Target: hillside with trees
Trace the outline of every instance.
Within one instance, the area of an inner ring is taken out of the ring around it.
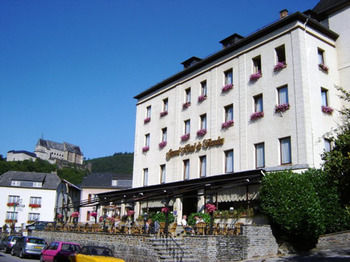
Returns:
[[[91,172],[96,173],[111,173],[128,174],[132,174],[133,170],[133,153],[116,153],[112,156],[109,156],[87,160],[86,162],[87,164],[91,163],[92,167],[91,168]]]

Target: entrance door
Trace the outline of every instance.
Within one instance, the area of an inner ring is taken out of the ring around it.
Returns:
[[[198,212],[197,211],[197,201],[198,203],[197,191],[193,191],[183,195],[183,200],[182,198],[183,206],[183,215],[187,215],[188,216],[192,213]]]

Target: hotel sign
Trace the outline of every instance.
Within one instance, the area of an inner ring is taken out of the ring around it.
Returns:
[[[215,140],[210,139],[206,139],[201,142],[196,143],[192,144],[188,144],[183,147],[179,147],[176,151],[171,149],[166,153],[166,159],[167,161],[174,157],[186,154],[197,152],[203,149],[207,149],[218,146],[222,146],[224,143],[224,138],[217,137],[219,138]]]

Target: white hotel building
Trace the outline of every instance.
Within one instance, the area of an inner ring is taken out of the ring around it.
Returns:
[[[350,0],[335,1],[321,0],[313,10],[288,14],[286,10],[281,11],[279,20],[246,37],[235,34],[221,41],[223,49],[204,59],[193,57],[183,62],[184,70],[168,78],[136,96],[137,102],[134,155],[133,188],[139,192],[145,192],[149,189],[171,188],[175,197],[172,208],[177,211],[178,219],[183,214],[199,210],[207,200],[204,192],[214,184],[206,183],[196,189],[195,184],[209,179],[240,176],[246,172],[263,170],[268,171],[289,169],[300,170],[322,166],[321,154],[331,147],[329,137],[341,122],[338,110],[343,106],[338,96],[337,86],[349,88],[350,78],[350,28],[348,24],[350,20]],[[255,197],[257,186],[248,188],[249,183],[242,187],[238,185],[231,187],[222,185],[210,200],[220,206],[225,202],[232,202]],[[140,214],[150,207],[161,207],[160,202],[138,201],[135,208],[136,214]],[[181,194],[182,186],[192,182],[192,197],[185,200],[185,193]]]

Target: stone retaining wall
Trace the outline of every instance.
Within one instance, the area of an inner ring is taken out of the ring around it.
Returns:
[[[334,233],[320,236],[319,240],[316,248],[320,250],[325,249],[333,249],[345,247],[350,247],[350,231],[344,231],[342,232]]]
[[[270,226],[256,226],[248,225],[242,227],[242,234],[237,236],[189,236],[183,238],[184,248],[190,249],[193,255],[201,262],[222,262],[237,261],[257,257],[268,256],[277,254],[278,246],[272,234]],[[152,245],[150,240],[154,236],[115,235],[98,233],[50,232],[38,231],[33,233],[33,235],[44,238],[48,242],[56,240],[79,242],[83,245],[98,245],[110,247],[114,252],[116,256],[122,258],[128,262],[153,262],[160,261],[157,252]]]

